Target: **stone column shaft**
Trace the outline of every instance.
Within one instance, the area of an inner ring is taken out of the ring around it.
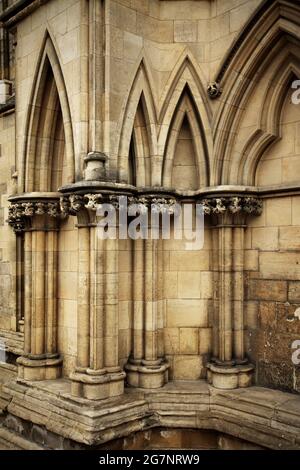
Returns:
[[[244,342],[244,232],[247,215],[256,215],[261,213],[262,205],[260,200],[254,197],[226,196],[204,200],[203,204],[205,213],[211,215],[214,226],[214,231],[217,235],[213,234],[214,250],[218,246],[218,260],[214,254],[214,272],[216,284],[214,288],[214,305],[215,309],[214,320],[213,355],[211,362],[207,365],[208,375],[208,381],[217,388],[230,389],[250,386],[254,367],[245,359]]]
[[[145,286],[144,279],[144,252],[143,250],[144,240],[138,239],[133,241],[133,360],[140,363],[144,356],[144,290]]]
[[[60,210],[57,198],[48,193],[40,193],[39,197],[25,194],[12,197],[9,209],[9,217],[8,221],[16,233],[24,233],[24,354],[17,359],[18,367],[18,378],[32,381],[58,378],[61,373],[62,360],[57,351],[57,240],[58,220]]]
[[[118,238],[114,239],[109,239],[105,240],[105,316],[104,339],[104,364],[107,369],[113,369],[120,370],[118,363]]]
[[[133,343],[133,354],[126,366],[128,384],[132,386],[144,388],[158,388],[164,385],[168,379],[168,364],[164,361],[163,354],[163,347],[158,348],[158,313],[163,317],[162,306],[162,286],[159,287],[159,281],[160,271],[162,267],[162,259],[159,261],[159,247],[162,247],[162,240],[151,238],[151,227],[148,232],[148,239],[144,240],[135,240],[134,245],[134,285],[133,292],[134,296],[133,303],[133,334],[134,338]],[[162,249],[160,254],[162,258]]]
[[[34,231],[32,234],[32,269],[33,285],[32,308],[31,320],[32,324],[31,347],[31,355],[43,355],[45,352],[45,271],[46,263],[45,265],[46,252],[45,254],[46,246],[46,235],[44,231]]]
[[[25,296],[24,317],[25,336],[24,345],[24,356],[18,358],[19,369],[18,371],[19,377],[29,380],[37,380],[54,379],[60,377],[62,360],[59,356],[57,350],[57,232],[55,227],[51,226],[49,220],[41,218],[33,229],[25,232],[24,255]]]
[[[31,328],[31,320],[32,298],[32,233],[28,231],[25,232],[24,253],[24,275],[25,279],[24,286],[24,303],[25,301],[24,310],[24,353],[28,355],[31,351],[31,337],[32,333]]]
[[[78,293],[77,330],[77,366],[80,370],[88,368],[90,364],[90,234],[89,227],[78,227],[78,284],[77,289]]]
[[[118,239],[103,239],[94,221],[85,225],[78,225],[79,235],[79,259],[78,282],[78,362],[75,371],[71,374],[72,384],[71,392],[73,396],[95,400],[99,400],[123,394],[125,373],[121,371],[118,362]],[[90,213],[88,217],[93,219],[94,214]]]
[[[149,239],[145,241],[145,352],[144,361],[150,363],[157,363],[157,283],[157,271],[158,267],[157,256],[157,251],[158,241]]]
[[[233,282],[234,286],[233,293],[233,353],[234,359],[238,362],[244,362],[244,313],[243,309],[244,299],[244,226],[238,226],[233,229],[233,246],[234,250],[233,265],[234,274],[233,275]]]
[[[163,360],[165,354],[164,341],[164,304],[163,300],[164,284],[164,278],[163,255],[163,240],[162,238],[158,241],[157,264],[158,262],[157,277],[157,289],[158,295],[157,293],[158,298],[157,305],[157,354],[159,359]]]
[[[105,313],[104,306],[104,256],[104,245],[105,241],[97,237],[97,231],[95,227],[91,227],[91,257],[90,261],[91,271],[95,274],[91,278],[90,307],[91,317],[91,326],[90,330],[91,340],[90,363],[90,369],[97,371],[104,369],[104,317]]]
[[[47,233],[47,256],[46,279],[46,297],[47,307],[46,330],[46,354],[54,354],[57,350],[57,279],[58,263],[57,240],[57,231],[52,231]]]
[[[230,362],[232,359],[232,228],[224,226],[219,229],[219,266],[220,272],[219,276],[220,282],[219,288],[220,292],[219,307],[219,359],[224,362]]]

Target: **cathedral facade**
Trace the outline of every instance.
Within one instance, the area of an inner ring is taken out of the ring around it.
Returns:
[[[0,447],[21,449],[126,448],[247,448],[300,449],[300,3],[296,0],[2,0],[0,10],[0,362]],[[197,246],[176,235],[176,213],[187,206],[191,211],[193,229],[197,224],[197,207],[202,218],[202,242]],[[110,228],[112,236],[99,236],[99,210],[105,216],[111,209],[114,214]],[[145,221],[139,236],[128,236],[135,213]],[[168,237],[159,222],[168,214]],[[125,206],[135,208],[120,225]],[[160,214],[154,223],[152,208]]]

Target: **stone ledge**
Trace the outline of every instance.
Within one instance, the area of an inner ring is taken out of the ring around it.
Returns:
[[[41,446],[29,441],[23,437],[9,430],[0,427],[0,449],[4,446],[4,450],[45,450]]]
[[[4,344],[5,350],[6,351],[10,352],[18,356],[22,354],[23,353],[24,343],[24,334],[19,332],[11,331],[0,329],[0,339],[2,344]]]
[[[155,427],[188,428],[213,430],[225,433],[271,449],[300,449],[300,397],[288,393],[257,387],[227,391],[214,389],[205,382],[172,382],[159,390],[126,389],[123,397],[98,401],[70,397],[70,381],[65,379],[35,383],[12,381],[4,387],[4,391],[10,398],[7,408],[8,416],[18,417],[52,433],[55,433],[84,447],[89,446],[96,447],[111,440],[125,437],[135,432]]]

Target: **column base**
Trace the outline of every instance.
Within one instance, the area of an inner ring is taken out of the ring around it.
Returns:
[[[92,400],[101,400],[122,395],[124,392],[124,380],[126,375],[123,371],[119,370],[112,372],[106,370],[96,371],[88,370],[85,372],[73,372],[70,377],[72,381],[71,390],[71,395]]]
[[[169,364],[160,360],[147,362],[148,361],[140,361],[130,360],[125,366],[127,381],[128,385],[134,387],[146,389],[154,389],[163,387],[168,381],[168,374]]]
[[[63,359],[56,355],[54,357],[50,357],[40,358],[42,357],[37,355],[35,359],[34,356],[29,357],[25,356],[22,356],[17,359],[18,369],[18,378],[21,379],[30,381],[53,380],[59,378],[61,375],[62,360]]]
[[[216,388],[221,389],[227,390],[239,388],[245,388],[251,386],[252,382],[253,374],[254,370],[254,366],[250,364],[244,364],[231,366],[212,363],[207,364],[207,380],[209,384]]]

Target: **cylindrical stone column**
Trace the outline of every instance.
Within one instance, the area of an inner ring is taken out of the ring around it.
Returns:
[[[78,294],[77,317],[77,371],[84,371],[90,366],[90,228],[85,226],[80,226],[78,229],[78,281],[77,290]]]
[[[32,219],[32,226],[25,231],[24,254],[24,278],[25,294],[24,317],[24,355],[18,358],[18,376],[23,379],[32,381],[58,378],[61,373],[62,360],[57,351],[57,233],[56,219],[44,213],[38,215]]]
[[[219,230],[219,283],[220,296],[219,307],[219,355],[218,359],[223,363],[230,363],[232,360],[232,228],[229,226],[222,226]]]
[[[118,244],[117,233],[115,239],[109,239],[105,240],[105,312],[104,335],[104,364],[106,369],[111,372],[116,372],[120,370],[118,363]]]
[[[162,261],[158,261],[159,252],[158,247],[161,246],[161,239],[153,237],[153,233],[158,233],[158,227],[150,227],[148,230],[148,238],[144,240],[135,240],[134,245],[134,282],[138,283],[133,288],[134,299],[133,300],[133,334],[134,338],[133,345],[133,356],[126,365],[127,377],[127,381],[129,385],[143,388],[158,388],[164,385],[168,379],[168,365],[164,359],[163,354],[163,349],[158,349],[158,306],[162,296],[162,289],[158,287],[159,281],[159,272]],[[143,276],[140,276],[141,269],[143,269]],[[143,247],[143,256],[141,253],[141,247]],[[162,257],[162,249],[160,254]]]
[[[118,238],[106,239],[98,228],[94,218],[95,212],[90,212],[89,217],[93,221],[85,225],[78,225],[79,247],[78,294],[78,360],[76,370],[71,374],[72,384],[72,395],[93,400],[98,400],[123,394],[125,373],[120,368],[118,362]]]
[[[24,275],[25,279],[24,286],[24,352],[27,356],[31,351],[31,337],[32,333],[31,329],[32,299],[32,232],[26,230],[25,234],[24,249]]]
[[[233,282],[234,286],[233,293],[233,355],[236,362],[241,363],[245,362],[244,351],[244,311],[243,307],[244,301],[244,274],[243,276],[244,268],[244,226],[238,226],[233,229]]]

